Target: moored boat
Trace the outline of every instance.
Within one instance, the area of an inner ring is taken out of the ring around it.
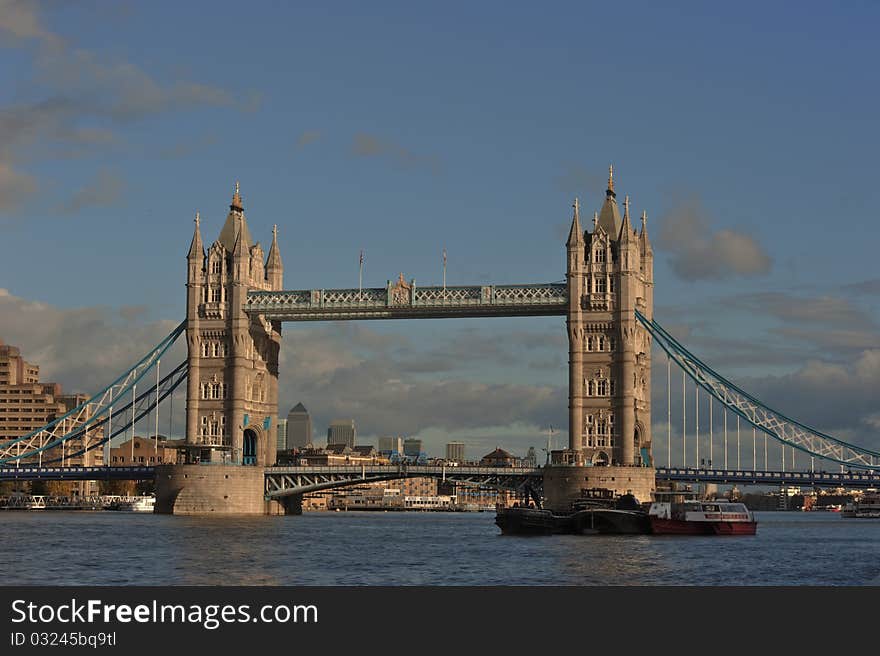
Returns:
[[[880,494],[866,491],[861,498],[845,505],[840,513],[842,518],[880,518]]]
[[[648,516],[653,534],[670,535],[752,535],[756,534],[757,520],[744,504],[720,500],[712,501],[697,501],[691,500],[679,503],[669,502],[656,502],[651,505]]]

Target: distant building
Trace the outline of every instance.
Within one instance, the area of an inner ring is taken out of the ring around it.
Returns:
[[[276,429],[276,451],[282,451],[286,449],[287,431],[287,419],[279,419]]]
[[[494,451],[484,456],[480,461],[480,466],[493,467],[507,467],[516,466],[517,462],[517,458],[510,453],[500,448],[496,448]]]
[[[307,466],[361,465],[373,464],[377,465],[388,464],[389,460],[376,453],[372,446],[352,448],[345,444],[336,444],[323,448],[307,448],[302,450],[296,455],[292,464]]]
[[[64,395],[60,383],[39,382],[39,366],[25,361],[17,347],[6,345],[0,340],[0,442],[19,438],[38,429],[87,401],[89,397],[84,394]],[[103,438],[103,428],[89,428],[87,435],[69,439],[64,443],[22,460],[22,464],[51,464],[57,466],[91,466],[103,464],[103,448],[93,446]],[[90,414],[84,412],[79,419],[89,420]]]
[[[354,420],[335,420],[330,423],[327,434],[327,444],[345,444],[353,448],[356,440],[356,429]]]
[[[312,444],[312,423],[311,418],[303,403],[299,403],[288,412],[286,424],[286,440],[284,449],[300,449]]]
[[[403,437],[383,436],[379,438],[379,452],[403,454]]]
[[[403,447],[403,451],[404,455],[409,456],[418,457],[422,452],[422,447],[423,443],[421,439],[415,438],[408,438],[404,440]]]
[[[458,441],[454,441],[446,444],[446,459],[450,461],[459,462],[465,462],[465,443]]]
[[[534,446],[530,446],[527,453],[525,460],[526,465],[533,468],[538,466],[538,460],[536,451]]]
[[[132,440],[131,438],[110,449],[110,466],[152,466],[156,464],[177,463],[177,445],[166,440],[159,436],[158,445],[155,439],[136,436]]]

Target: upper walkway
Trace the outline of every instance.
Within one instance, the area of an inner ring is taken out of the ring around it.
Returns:
[[[401,280],[394,284],[389,283],[386,288],[297,290],[272,292],[258,291],[248,292],[244,312],[261,315],[270,320],[283,321],[305,321],[363,319],[392,319],[521,316],[565,316],[568,305],[567,284],[544,284],[423,287]]]

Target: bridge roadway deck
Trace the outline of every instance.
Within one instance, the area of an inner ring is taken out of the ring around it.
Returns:
[[[429,476],[477,484],[491,484],[503,481],[513,485],[542,478],[542,468],[487,467],[464,467],[373,465],[369,466],[353,466],[315,467],[307,466],[266,468],[267,492],[295,487],[297,476],[300,483],[336,487],[343,483],[354,484],[366,477],[372,480],[390,480],[403,477]],[[797,485],[805,487],[823,487],[880,488],[880,473],[865,471],[839,472],[787,472],[767,470],[738,470],[715,468],[660,467],[655,470],[657,481],[733,483],[767,485]],[[0,467],[0,480],[149,480],[155,477],[154,468],[149,466],[77,467],[44,467],[20,466],[16,467]],[[272,478],[278,482],[270,485]]]
[[[758,470],[737,470],[714,468],[672,468],[656,468],[656,481],[663,481],[758,484],[763,485],[796,485],[806,487],[837,487],[863,488],[880,487],[880,472],[867,471],[827,472],[814,472]]]

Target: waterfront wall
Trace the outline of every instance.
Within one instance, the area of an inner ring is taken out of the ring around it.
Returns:
[[[571,502],[582,497],[582,491],[586,489],[601,488],[611,490],[618,495],[631,493],[641,502],[652,502],[655,487],[655,469],[646,467],[554,465],[548,465],[543,468],[544,476],[543,484],[546,507],[554,511],[563,512],[568,510]]]
[[[156,497],[155,512],[163,514],[192,515],[243,514],[252,515],[283,514],[284,510],[277,502],[264,501],[264,472],[263,467],[226,465],[161,465],[156,467]]]

